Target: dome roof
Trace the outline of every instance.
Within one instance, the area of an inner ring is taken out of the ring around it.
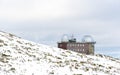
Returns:
[[[94,42],[93,38],[91,38],[93,37],[89,35],[85,35],[82,40],[82,42]]]
[[[65,33],[62,37],[61,41],[64,42],[68,42],[69,40],[67,35]]]

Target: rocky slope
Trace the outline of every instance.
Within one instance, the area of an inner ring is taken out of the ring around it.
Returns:
[[[39,44],[22,39],[11,34],[0,31],[0,75],[120,75],[120,60],[107,56],[98,54],[93,56],[94,55],[86,55],[78,53],[73,52],[68,50],[64,50],[48,46]]]

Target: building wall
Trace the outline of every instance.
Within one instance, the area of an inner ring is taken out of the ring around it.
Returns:
[[[89,44],[89,54],[94,54],[94,44]]]
[[[83,43],[68,43],[67,45],[67,49],[81,53],[83,53],[87,54],[88,52],[88,45]]]
[[[70,50],[81,53],[88,54],[94,54],[94,44],[90,43],[78,43],[74,42],[70,43],[71,42],[65,42],[67,43],[61,42],[63,43],[58,43],[58,48],[66,49]]]
[[[58,48],[67,49],[67,43],[61,42],[63,43],[58,43]]]

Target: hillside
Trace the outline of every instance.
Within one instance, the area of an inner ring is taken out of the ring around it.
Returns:
[[[15,35],[7,33],[0,31],[0,75],[120,75],[120,60],[107,56],[98,54],[93,56],[94,55],[86,55],[78,53],[73,52],[68,50],[64,50],[57,48],[31,42],[20,38],[15,36]]]

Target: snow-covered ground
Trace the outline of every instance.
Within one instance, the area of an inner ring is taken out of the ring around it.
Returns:
[[[87,55],[73,52],[69,50],[64,50],[57,48],[39,44],[22,39],[11,34],[0,31],[0,75],[120,75],[120,60],[107,56],[98,54],[96,55]]]

